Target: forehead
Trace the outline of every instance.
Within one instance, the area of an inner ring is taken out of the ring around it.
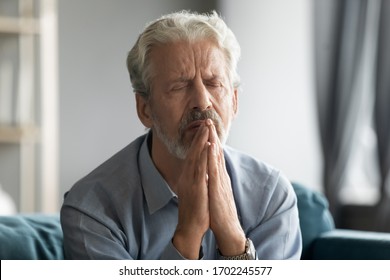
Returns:
[[[182,41],[154,46],[151,51],[150,56],[150,63],[152,76],[171,76],[175,77],[180,76],[194,75],[195,72],[199,70],[203,72],[202,74],[221,74],[225,69],[225,58],[223,52],[213,41],[203,40],[193,43]]]

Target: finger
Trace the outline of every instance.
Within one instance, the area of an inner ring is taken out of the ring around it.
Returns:
[[[216,130],[212,120],[211,119],[207,119],[206,122],[207,127],[208,125],[209,131],[209,140],[211,143],[215,143],[217,141],[216,137],[218,136],[215,134]]]
[[[208,142],[209,134],[209,129],[204,125],[202,125],[198,130],[192,142],[188,151],[187,158],[190,162],[194,163],[199,159],[202,152],[205,144]]]
[[[199,183],[203,184],[205,181],[207,184],[208,178],[208,151],[211,144],[209,143],[211,142],[206,142],[203,149],[198,162],[197,169],[196,179]]]
[[[214,150],[216,158],[215,159],[217,165],[217,163],[225,165],[224,164],[224,159],[223,148],[221,143],[217,132],[216,127],[212,121],[210,119],[209,131],[209,140],[210,142],[215,144],[215,150]]]
[[[219,148],[221,147],[221,143],[218,135],[216,127],[214,123],[211,119],[208,119],[206,123],[208,126],[210,130],[209,135],[209,141],[218,145],[218,149]]]
[[[217,152],[217,145],[214,143],[210,143],[210,145],[208,151],[208,174],[209,186],[213,186],[218,184],[219,171],[218,167]]]

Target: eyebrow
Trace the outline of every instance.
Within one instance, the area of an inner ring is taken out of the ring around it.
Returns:
[[[192,80],[192,78],[185,75],[181,75],[180,77],[169,79],[168,82],[170,84],[177,83],[188,82]],[[209,81],[214,81],[216,80],[221,81],[223,80],[221,75],[215,74],[213,74],[209,76],[202,79],[202,80]]]
[[[178,77],[174,77],[170,79],[168,79],[168,83],[184,82],[186,82],[190,80],[191,80],[188,76],[182,75]]]

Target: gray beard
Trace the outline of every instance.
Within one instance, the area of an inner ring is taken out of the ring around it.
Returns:
[[[164,126],[160,123],[158,118],[153,115],[154,127],[157,136],[162,142],[166,147],[171,154],[178,158],[183,160],[187,157],[188,151],[191,145],[191,142],[185,142],[184,137],[186,127],[193,121],[200,120],[211,119],[216,127],[217,133],[222,145],[224,145],[227,139],[227,133],[223,126],[222,120],[218,114],[214,110],[210,110],[204,111],[193,110],[188,113],[181,121],[177,134],[173,137],[169,137]]]

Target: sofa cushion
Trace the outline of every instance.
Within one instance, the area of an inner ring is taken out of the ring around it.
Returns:
[[[328,208],[328,203],[325,197],[320,193],[309,189],[297,183],[292,183],[294,189],[297,197],[299,216],[303,242],[302,247],[302,259],[310,259],[312,255],[312,249],[313,241],[323,233],[334,229],[335,228],[333,219]]]
[[[63,236],[58,215],[52,215],[32,214],[29,215],[0,216],[0,259],[14,260],[19,259],[27,260],[34,259],[64,259],[63,248]]]
[[[324,233],[318,238],[315,241],[313,245],[313,252],[312,259],[329,260],[390,260],[390,234],[382,232],[375,232],[356,230],[340,229],[336,229],[331,231]]]

